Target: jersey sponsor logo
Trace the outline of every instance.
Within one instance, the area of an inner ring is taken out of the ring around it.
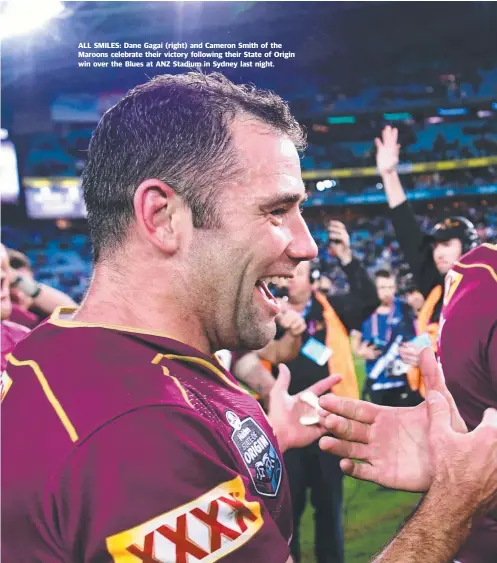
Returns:
[[[228,422],[233,427],[232,439],[248,470],[256,491],[263,496],[275,497],[278,493],[282,477],[282,463],[275,448],[266,434],[253,418],[247,417],[243,421],[232,411],[227,410],[225,414]]]
[[[107,548],[115,563],[192,563],[198,561],[209,563],[217,561],[240,547],[253,537],[262,526],[263,520],[259,503],[246,500],[246,492],[241,476],[224,483],[186,505],[174,509],[133,528],[117,534],[106,539]]]
[[[0,401],[3,401],[13,382],[13,381],[8,374],[7,371],[3,371],[0,377]]]
[[[459,285],[463,277],[462,274],[451,269],[447,274],[445,280],[445,288],[443,304],[445,306],[447,306]]]

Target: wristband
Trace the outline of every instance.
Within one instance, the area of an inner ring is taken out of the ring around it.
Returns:
[[[24,293],[30,297],[34,299],[39,295],[42,289],[42,285],[34,280],[31,280],[19,274],[12,283],[12,287],[17,287]]]

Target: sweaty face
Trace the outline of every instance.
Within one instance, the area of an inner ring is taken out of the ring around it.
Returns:
[[[8,319],[11,313],[12,307],[10,296],[10,282],[11,272],[8,257],[4,246],[0,244],[0,261],[1,275],[0,273],[1,285],[0,297],[1,303],[1,320]]]
[[[194,231],[188,257],[188,281],[193,307],[197,302],[197,314],[203,321],[203,325],[213,349],[262,348],[275,336],[276,327],[274,319],[279,311],[279,305],[269,292],[264,279],[275,277],[292,277],[300,261],[313,259],[317,254],[317,248],[302,217],[300,207],[305,198],[298,153],[291,140],[256,120],[246,118],[235,120],[232,126],[232,141],[240,156],[243,171],[233,184],[219,188],[219,207],[223,221],[220,228]]]
[[[396,292],[396,281],[392,278],[383,278],[381,277],[376,279],[376,285],[379,301],[384,305],[391,305],[394,300]]]
[[[447,241],[435,243],[433,247],[433,256],[435,264],[439,272],[444,275],[451,269],[454,264],[462,255],[462,242],[458,239],[454,238]]]
[[[293,304],[301,304],[308,301],[312,292],[312,285],[310,279],[310,262],[302,262],[297,268],[295,272],[295,277],[288,281],[289,301]]]

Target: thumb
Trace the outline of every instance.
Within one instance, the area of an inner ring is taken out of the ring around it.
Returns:
[[[434,426],[444,427],[448,430],[451,426],[451,414],[450,405],[442,394],[437,391],[431,390],[428,394],[426,399],[430,424],[430,426]]]
[[[446,388],[444,378],[441,371],[432,348],[430,347],[426,347],[422,349],[419,359],[419,365],[426,388],[428,392],[437,390],[443,392]]]
[[[279,364],[279,371],[278,376],[274,385],[271,391],[278,394],[288,392],[291,377],[290,372],[287,366],[283,364]]]

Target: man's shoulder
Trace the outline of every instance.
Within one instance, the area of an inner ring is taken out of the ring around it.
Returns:
[[[464,270],[471,269],[480,274],[484,274],[486,271],[497,283],[497,245],[485,243],[475,248],[460,258],[453,269],[460,269]]]
[[[8,341],[17,342],[26,336],[30,331],[30,329],[24,326],[14,322],[7,320],[3,320],[1,324],[2,349],[4,349],[3,342]]]
[[[497,302],[494,297],[497,293],[497,245],[483,244],[463,256],[452,268],[447,275],[445,281],[444,304],[445,310],[456,305],[461,306],[462,301],[470,303],[476,315],[480,313],[494,314],[497,309]]]
[[[38,399],[35,406],[47,415],[55,409],[54,404],[60,404],[79,440],[109,421],[126,412],[152,405],[175,405],[191,407],[186,390],[160,363],[160,353],[132,335],[97,327],[65,328],[47,322],[30,333],[15,349],[15,353],[9,356],[8,372],[16,387]],[[8,399],[22,401],[21,395],[12,393]]]

